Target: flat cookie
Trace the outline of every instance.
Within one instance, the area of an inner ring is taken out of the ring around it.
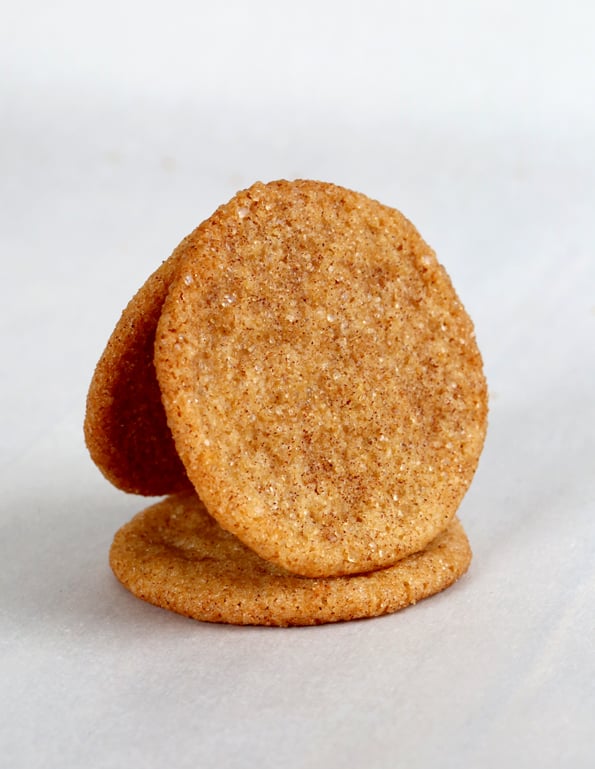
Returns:
[[[391,567],[367,574],[341,577],[310,579],[293,575],[261,559],[231,534],[223,530],[209,515],[194,492],[173,496],[143,511],[117,532],[110,553],[110,564],[118,580],[136,596],[153,604],[199,620],[246,625],[311,625],[380,615],[396,611],[444,589],[456,581],[467,569],[471,559],[471,551],[463,528],[457,519],[420,553],[408,557]]]
[[[398,212],[351,190],[313,181],[279,181],[241,191],[189,236],[179,249],[180,263],[163,308],[156,335],[155,363],[165,409],[180,457],[197,492],[217,521],[263,558],[297,574],[313,577],[366,572],[390,565],[426,546],[450,523],[472,479],[484,441],[487,411],[486,385],[472,325],[445,272],[411,223]]]
[[[108,342],[94,373],[88,394],[84,430],[86,442],[92,458],[107,479],[123,491],[147,495],[161,495],[178,491],[191,487],[183,465],[179,458],[167,423],[153,364],[154,336],[164,299],[176,270],[177,258],[175,254],[154,272],[126,307]]]

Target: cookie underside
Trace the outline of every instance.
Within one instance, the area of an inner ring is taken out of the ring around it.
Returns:
[[[294,575],[262,559],[219,525],[208,513],[194,492],[187,492],[171,496],[141,512],[117,532],[110,553],[110,564],[118,580],[137,597],[161,607],[198,620],[243,625],[267,625],[274,626],[313,625],[382,615],[396,611],[447,588],[467,571],[471,558],[471,552],[467,538],[459,521],[455,518],[443,532],[421,552],[408,556],[393,566],[365,574],[325,578],[307,578]]]

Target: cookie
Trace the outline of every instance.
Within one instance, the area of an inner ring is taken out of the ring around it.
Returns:
[[[165,301],[155,337],[155,365],[168,422],[187,474],[211,515],[260,556],[293,573],[311,577],[351,574],[389,566],[426,546],[450,523],[475,472],[485,435],[487,411],[486,386],[472,324],[434,252],[402,214],[356,192],[314,181],[279,181],[243,190],[192,233],[178,250],[180,261]]]
[[[108,342],[95,370],[88,394],[84,430],[86,442],[92,458],[107,479],[123,491],[147,495],[161,495],[180,491],[191,486],[182,463],[179,458],[167,423],[153,364],[154,336],[162,305],[175,272],[178,260],[175,254],[154,272],[126,307]]]
[[[169,497],[139,514],[116,534],[110,553],[110,562],[117,579],[136,596],[153,604],[199,620],[246,625],[312,625],[381,615],[396,611],[444,589],[456,581],[467,569],[471,559],[471,551],[464,531],[457,519],[420,553],[409,556],[391,567],[366,574],[326,578],[305,578],[294,575],[260,558],[231,534],[222,529],[209,514],[193,492]]]

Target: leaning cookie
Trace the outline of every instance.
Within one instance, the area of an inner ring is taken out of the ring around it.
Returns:
[[[154,335],[164,300],[177,269],[178,257],[174,252],[149,278],[129,303],[116,326],[98,363],[88,393],[84,430],[86,442],[92,458],[107,479],[121,490],[144,495],[161,495],[180,491],[191,486],[182,463],[179,458],[167,423],[153,364]]]
[[[393,566],[366,574],[326,578],[305,578],[294,575],[260,558],[217,524],[193,492],[172,496],[138,514],[116,534],[110,553],[110,562],[117,579],[137,597],[156,605],[198,620],[243,625],[313,625],[381,615],[394,612],[447,588],[466,572],[471,559],[471,552],[467,538],[456,517],[445,530],[421,552],[408,556]]]
[[[387,566],[426,547],[451,521],[473,477],[484,441],[487,410],[486,386],[473,326],[446,273],[412,224],[399,212],[355,192],[334,185],[311,181],[278,181],[240,192],[188,237],[178,250],[180,263],[163,308],[155,339],[155,363],[165,410],[181,458],[199,496],[219,523],[262,557],[294,573],[314,578],[364,572]]]

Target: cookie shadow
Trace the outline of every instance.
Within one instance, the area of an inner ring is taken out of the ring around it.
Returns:
[[[578,500],[586,479],[590,477],[590,454],[571,452],[572,441],[552,432],[551,424],[563,425],[570,436],[580,432],[580,425],[572,425],[567,403],[581,400],[582,394],[557,391],[543,391],[530,401],[507,402],[504,398],[491,403],[488,437],[477,474],[460,510],[462,519],[478,561],[484,570],[501,560],[503,551],[520,554],[539,548],[541,540],[548,541],[553,537],[561,539],[572,529],[578,532],[584,527],[584,514]]]
[[[115,631],[137,635],[148,620],[154,628],[166,623],[172,625],[188,623],[185,618],[166,612],[136,599],[119,584],[110,569],[108,558],[112,538],[117,529],[153,500],[108,493],[90,494],[42,494],[38,488],[35,494],[13,502],[13,519],[3,527],[0,545],[0,557],[3,567],[0,608],[18,634],[25,631],[75,635],[79,634],[98,636]]]

